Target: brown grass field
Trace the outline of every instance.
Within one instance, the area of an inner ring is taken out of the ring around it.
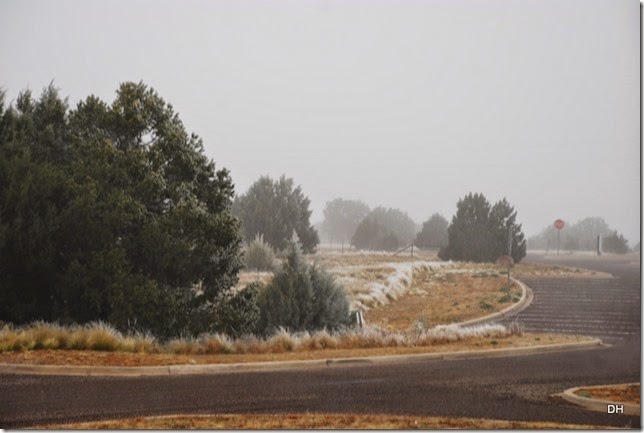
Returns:
[[[456,323],[483,316],[499,311],[519,301],[522,293],[518,285],[512,284],[508,287],[507,278],[498,274],[495,270],[470,273],[447,273],[435,272],[431,269],[423,268],[415,272],[410,288],[394,302],[376,307],[365,313],[365,320],[388,329],[403,331],[409,330],[416,322],[421,321],[427,326]]]
[[[33,427],[35,429],[85,429],[173,429],[177,430],[190,429],[249,429],[253,430],[284,429],[368,429],[372,430],[381,429],[415,430],[450,429],[562,429],[604,429],[608,427],[598,426],[556,423],[550,422],[527,422],[483,419],[411,416],[351,414],[326,414],[307,413],[303,414],[286,414],[272,415],[256,414],[182,415],[158,417],[140,417],[115,420],[86,422],[60,425],[50,424]]]

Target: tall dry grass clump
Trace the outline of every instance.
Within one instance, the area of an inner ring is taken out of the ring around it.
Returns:
[[[11,325],[5,325],[0,331],[0,351],[14,351],[48,349],[59,349],[139,352],[154,353],[159,352],[160,348],[154,337],[148,333],[136,333],[132,335],[125,336],[113,327],[105,322],[93,322],[83,325],[64,326],[56,323],[47,323],[39,321],[20,327],[16,328]]]
[[[4,325],[0,330],[0,351],[17,351],[47,349],[65,349],[151,353],[166,353],[188,355],[260,354],[323,350],[328,349],[365,349],[369,348],[427,346],[480,338],[504,338],[513,335],[523,335],[522,325],[513,322],[509,328],[498,324],[491,324],[462,327],[455,324],[437,326],[427,329],[420,325],[415,327],[406,333],[384,330],[376,326],[366,326],[362,328],[344,328],[334,331],[327,330],[292,332],[282,327],[278,328],[273,334],[263,337],[248,334],[234,339],[225,334],[204,334],[196,338],[190,337],[180,337],[161,344],[151,334],[139,333],[124,335],[108,324],[96,321],[86,325],[65,326],[40,322],[36,322],[16,329],[11,325]]]

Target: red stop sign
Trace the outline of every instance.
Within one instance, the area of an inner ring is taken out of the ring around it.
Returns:
[[[557,230],[561,230],[564,226],[565,224],[563,220],[559,219],[558,219],[554,222],[554,226]]]

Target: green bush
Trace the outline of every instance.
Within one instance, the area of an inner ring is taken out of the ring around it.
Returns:
[[[260,287],[258,283],[252,283],[240,290],[232,289],[224,292],[219,295],[215,303],[214,312],[214,330],[236,338],[242,335],[251,334],[255,332],[260,315],[260,311],[257,303]]]
[[[285,328],[291,331],[316,330],[325,328],[336,329],[349,323],[349,308],[347,298],[343,288],[335,282],[332,276],[324,270],[314,265],[309,265],[303,260],[298,244],[290,243],[288,254],[282,267],[278,270],[270,283],[260,294],[258,301],[260,312],[259,331],[265,334],[269,334],[280,328]]]
[[[258,234],[246,249],[245,260],[246,269],[260,271],[272,271],[274,266],[275,254],[273,249],[269,244],[265,242],[262,235]]]

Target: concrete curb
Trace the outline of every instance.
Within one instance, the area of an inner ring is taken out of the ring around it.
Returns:
[[[624,415],[640,415],[640,405],[632,403],[622,403],[613,401],[582,397],[574,393],[580,389],[587,389],[607,387],[611,385],[600,385],[596,386],[585,386],[570,388],[561,393],[556,395],[569,402],[589,410],[605,413],[608,413],[608,405],[623,405],[624,411]],[[623,385],[639,385],[639,381],[635,383],[629,383]]]
[[[438,360],[452,360],[497,357],[529,355],[557,351],[584,349],[602,346],[602,340],[594,339],[588,341],[560,344],[532,346],[520,348],[491,349],[478,351],[446,352],[379,356],[370,357],[326,359],[282,362],[263,362],[228,364],[181,365],[138,367],[80,366],[34,365],[0,363],[0,374],[17,374],[77,376],[167,376],[245,372],[276,371],[303,368],[320,368],[324,367],[395,363],[415,361]]]
[[[498,312],[494,313],[478,318],[472,319],[462,322],[456,324],[460,326],[469,326],[481,324],[498,319],[502,319],[511,314],[516,314],[525,309],[531,304],[534,298],[533,291],[524,283],[516,279],[511,277],[512,281],[520,286],[522,290],[522,298],[516,303]]]

